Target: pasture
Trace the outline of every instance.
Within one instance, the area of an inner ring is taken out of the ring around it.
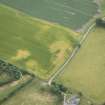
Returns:
[[[20,90],[17,94],[12,97],[7,101],[3,104],[1,105],[61,105],[61,101],[59,100],[58,96],[54,95],[55,94],[50,93],[48,87],[47,87],[44,85],[46,84],[41,81],[37,79],[34,79],[32,82],[25,87]],[[42,89],[46,88],[45,89],[45,90]]]
[[[52,22],[56,24],[60,24],[66,27],[72,28],[74,29],[78,29],[83,28],[83,27],[97,12],[98,7],[94,0],[0,0],[0,2],[7,5],[24,12],[34,17],[36,17],[47,21]]]
[[[28,75],[24,75],[20,80],[14,81],[10,83],[6,84],[2,86],[0,86],[0,105],[1,105],[2,102],[8,100],[8,97],[9,99],[12,95],[12,93],[16,92],[18,89],[19,88],[26,83],[27,83],[27,80],[28,82],[31,78],[32,77]]]
[[[46,79],[54,72],[56,71],[59,66],[63,63],[73,49],[77,44],[77,40],[76,39],[78,36],[78,34],[66,28],[56,25],[51,24],[44,21],[39,20],[26,15],[25,14],[13,9],[6,6],[0,4],[0,46],[1,44],[0,51],[0,58],[19,67],[35,74],[35,75],[40,77]]]
[[[91,33],[90,31],[90,33],[84,44],[82,46],[80,50],[70,64],[68,64],[63,73],[58,77],[56,81],[62,83],[69,88],[72,88],[78,91],[83,93],[84,95],[85,96],[89,98],[94,102],[98,104],[103,104],[101,103],[105,102],[105,68],[105,30],[104,28],[96,27],[95,28]]]

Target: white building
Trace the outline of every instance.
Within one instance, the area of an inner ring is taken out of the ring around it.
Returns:
[[[80,101],[80,98],[76,95],[71,96],[69,99],[66,99],[66,96],[64,96],[64,105],[79,105]]]

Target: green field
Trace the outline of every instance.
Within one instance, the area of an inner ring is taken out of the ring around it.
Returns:
[[[96,27],[89,35],[87,39],[76,56],[75,57],[70,64],[68,64],[64,71],[57,79],[57,81],[62,83],[69,88],[71,88],[75,89],[80,92],[81,92],[86,96],[92,100],[97,103],[103,103],[105,100],[105,66],[105,28],[102,28]]]
[[[102,12],[104,15],[105,17],[105,0],[102,0]]]
[[[37,79],[34,79],[29,85],[21,89],[16,95],[12,97],[7,101],[3,104],[1,105],[61,105],[61,100],[60,102],[58,96],[55,95],[49,92],[48,88],[47,86],[45,90],[40,89],[42,88],[40,87],[46,87],[43,85],[45,85],[44,83]]]
[[[83,27],[86,23],[87,22],[97,13],[98,6],[95,4],[94,0],[0,0],[0,2],[10,6],[26,13],[34,17],[35,17],[49,21],[54,23],[58,23],[64,26],[69,27],[75,29],[79,29]]]
[[[66,91],[65,95],[70,95],[79,94],[81,99],[80,104],[78,105],[92,105],[91,102],[96,103],[93,105],[99,104],[103,104],[105,101],[105,40],[105,28],[100,27],[96,26],[89,34],[82,46],[79,42],[82,37],[83,28],[87,30],[88,22],[91,23],[93,19],[93,17],[97,14],[99,9],[97,3],[96,5],[97,0],[36,0],[0,0],[0,57],[1,61],[0,66],[1,66],[0,71],[0,105],[3,100],[3,105],[63,105],[63,96],[62,92]],[[73,55],[74,48],[78,48],[76,47],[80,48],[70,63],[66,65],[63,72],[60,72],[59,76],[55,79],[55,87],[53,85],[49,86],[47,81],[52,79],[49,79],[55,75],[52,74],[58,73],[60,68],[62,68],[62,65],[66,64],[65,62],[71,54]],[[101,11],[102,9],[102,17],[105,12],[105,0],[101,0],[103,1]],[[77,32],[72,31],[75,29]],[[7,71],[11,70],[11,72]],[[78,93],[82,93],[81,95]]]
[[[32,72],[36,75],[42,78],[47,79],[52,73],[56,71],[58,67],[62,64],[76,45],[77,42],[75,38],[78,37],[78,34],[66,28],[56,25],[51,24],[44,21],[39,20],[35,18],[33,18],[13,9],[0,4],[0,46],[1,44],[0,51],[0,59],[6,60],[8,62],[14,64],[19,67]]]

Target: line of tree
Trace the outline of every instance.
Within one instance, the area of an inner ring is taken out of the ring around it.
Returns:
[[[6,62],[2,60],[0,60],[0,75],[1,77],[3,73],[5,73],[11,78],[9,78],[6,80],[4,80],[0,81],[0,86],[3,86],[4,85],[12,82],[20,79],[22,75],[30,75],[31,77],[35,77],[35,75],[26,71],[26,70],[21,69],[16,66]]]
[[[64,86],[61,84],[59,84],[55,82],[53,82],[51,86],[51,92],[59,95],[63,93],[66,93],[68,89]]]
[[[20,79],[21,75],[21,71],[15,66],[11,64],[5,62],[1,60],[0,61],[0,73],[4,72],[7,73],[8,73],[8,74],[12,79],[16,80]]]

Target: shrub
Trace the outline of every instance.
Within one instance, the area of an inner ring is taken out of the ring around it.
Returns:
[[[105,21],[103,19],[99,18],[97,19],[96,20],[96,25],[101,27],[105,27]]]
[[[60,94],[63,92],[65,93],[67,90],[68,89],[61,84],[58,84],[54,82],[53,82],[51,86],[51,90],[53,93]]]

